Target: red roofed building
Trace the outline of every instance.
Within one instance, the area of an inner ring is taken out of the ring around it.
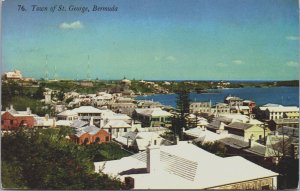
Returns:
[[[110,142],[111,138],[111,136],[106,130],[98,128],[94,126],[87,126],[80,128],[76,129],[76,133],[75,134],[71,136],[71,138],[75,143],[80,144],[84,144],[101,143]]]
[[[1,129],[4,130],[17,130],[18,128],[22,126],[29,127],[33,127],[34,125],[34,117],[31,113],[30,109],[28,107],[26,111],[18,111],[14,110],[12,106],[11,106],[9,110],[7,107],[6,111],[1,112]]]

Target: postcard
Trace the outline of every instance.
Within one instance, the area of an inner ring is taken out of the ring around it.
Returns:
[[[299,172],[299,2],[294,0],[93,0],[1,0],[1,185],[3,189],[103,190],[120,189],[247,189],[253,190],[272,189],[293,189],[298,187]]]

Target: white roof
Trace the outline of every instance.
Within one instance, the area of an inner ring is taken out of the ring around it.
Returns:
[[[249,117],[245,115],[239,114],[221,114],[218,116],[224,117],[230,119],[232,119],[232,122],[236,121],[240,121],[245,122],[249,120]]]
[[[190,136],[200,138],[196,140],[198,140],[202,142],[213,142],[220,139],[228,136],[228,134],[218,134],[208,130],[206,130],[203,128],[194,128],[186,131],[184,131],[184,133]]]
[[[131,119],[128,115],[124,114],[117,113],[113,113],[113,115],[108,116],[107,119],[117,119],[122,120],[120,119],[125,120],[130,120]]]
[[[119,160],[94,163],[96,172],[105,164],[103,172],[113,175],[119,175],[121,179],[128,176],[135,178],[135,185],[134,189],[156,189],[160,188],[179,189],[201,189],[215,187],[223,185],[262,178],[278,176],[278,174],[266,169],[247,160],[239,156],[223,158],[210,153],[192,144],[185,142],[181,142],[177,145],[167,146],[160,146],[160,168],[155,172],[126,173],[125,175],[120,175],[120,173],[136,169],[141,169],[146,168],[146,151],[129,157],[125,157]],[[173,165],[180,163],[182,165]]]
[[[271,112],[299,112],[299,108],[295,106],[290,106],[288,107],[268,107],[267,109]]]
[[[73,122],[72,120],[71,127],[80,128],[89,124],[88,122],[80,120],[74,120]]]
[[[71,126],[71,125],[73,122],[74,121],[64,120],[60,120],[56,121],[56,126]]]
[[[256,119],[254,119],[250,118],[249,123],[249,124],[258,125],[263,125],[264,123]]]
[[[136,136],[136,139],[142,139],[151,140],[156,138],[160,136],[156,133],[152,132],[138,132]]]
[[[130,128],[131,126],[124,121],[122,120],[111,120],[102,127],[104,128]]]
[[[263,111],[267,109],[267,108],[274,107],[285,107],[279,104],[278,104],[269,103],[264,105],[258,108]]]
[[[123,79],[122,82],[126,82],[127,83],[131,82],[131,81],[127,79]]]
[[[124,144],[122,145],[127,145],[128,143],[128,146],[131,146],[133,142],[133,140],[132,139],[121,136],[119,136],[113,139],[119,143]]]
[[[78,113],[102,113],[102,110],[100,110],[94,107],[90,106],[81,106],[81,107],[73,109],[72,111]]]
[[[103,117],[107,118],[112,116],[116,114],[111,110],[107,109],[102,109],[101,111],[100,109],[100,113],[104,116]]]
[[[60,116],[73,116],[78,114],[72,110],[66,110],[62,112],[56,115]]]
[[[172,114],[168,112],[163,110],[160,108],[147,108],[143,109],[135,109],[135,111],[139,114],[149,116],[155,117],[164,116],[172,116]]]

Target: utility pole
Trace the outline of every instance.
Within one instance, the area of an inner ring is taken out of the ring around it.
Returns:
[[[90,72],[90,57],[88,54],[88,60],[87,73],[87,80],[91,81],[89,80],[91,80],[90,77],[91,79]]]
[[[49,76],[48,69],[48,56],[46,55],[45,69],[45,80],[48,80],[48,74]]]

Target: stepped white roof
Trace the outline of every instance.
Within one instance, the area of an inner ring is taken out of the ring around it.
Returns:
[[[96,172],[104,166],[103,172],[111,175],[118,176],[122,179],[129,176],[134,178],[134,189],[200,189],[211,188],[223,185],[262,178],[278,176],[278,174],[264,168],[238,156],[223,158],[210,153],[194,145],[187,142],[181,142],[177,145],[167,146],[160,146],[160,162],[158,171],[148,173],[145,171],[146,167],[146,152],[139,153],[135,155],[118,160],[94,163]]]

